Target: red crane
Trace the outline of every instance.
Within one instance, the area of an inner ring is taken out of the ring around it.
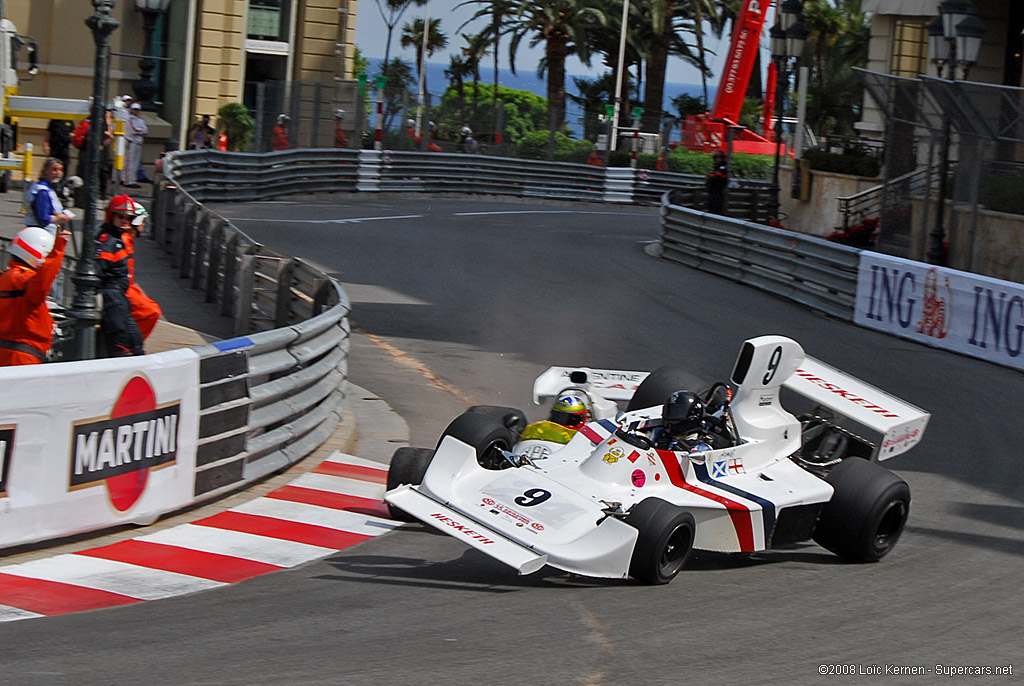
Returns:
[[[682,124],[681,143],[689,149],[708,152],[726,147],[729,128],[738,126],[738,121],[760,45],[760,40],[768,9],[775,4],[775,0],[744,0],[735,23],[724,71],[710,113],[686,117]],[[735,131],[732,151],[756,154],[775,154],[774,130],[768,138],[743,127]],[[768,70],[768,84],[764,102],[765,122],[772,122],[771,113],[775,98],[775,63],[770,63]]]

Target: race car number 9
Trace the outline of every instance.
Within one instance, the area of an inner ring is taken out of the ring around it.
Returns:
[[[551,498],[551,493],[546,490],[538,488],[533,488],[525,491],[522,495],[515,498],[513,502],[523,507],[529,507],[537,505],[546,501]]]

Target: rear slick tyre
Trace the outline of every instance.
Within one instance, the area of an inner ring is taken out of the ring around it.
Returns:
[[[695,532],[695,523],[692,514],[659,498],[647,498],[633,507],[624,521],[638,530],[638,536],[630,562],[629,574],[639,582],[650,585],[666,584],[673,579],[684,566],[692,550]]]
[[[815,529],[813,541],[848,561],[861,563],[878,561],[892,550],[901,535],[909,513],[911,499],[909,487],[905,481],[878,464],[858,457],[851,457],[844,460],[830,470],[826,480],[835,491],[830,501],[824,506]]]
[[[628,402],[627,411],[631,411],[656,407],[661,407],[672,393],[681,390],[689,390],[696,393],[702,390],[708,385],[698,379],[688,371],[676,367],[666,366],[657,369],[649,374],[640,384]]]

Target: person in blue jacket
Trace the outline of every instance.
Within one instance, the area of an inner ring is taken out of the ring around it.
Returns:
[[[26,226],[30,226],[46,228],[55,234],[61,225],[67,225],[72,219],[71,214],[65,210],[56,190],[64,174],[64,166],[60,159],[49,157],[45,161],[38,180],[31,185],[26,193],[25,199],[26,213]]]

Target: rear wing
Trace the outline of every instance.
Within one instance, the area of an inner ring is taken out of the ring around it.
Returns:
[[[630,400],[640,383],[650,374],[645,371],[633,371],[598,369],[583,367],[551,367],[535,379],[533,387],[533,403],[540,404],[542,398],[554,397],[567,387],[577,386],[586,388],[609,400]]]
[[[783,383],[783,387],[850,420],[875,445],[874,458],[881,461],[908,451],[921,440],[930,417],[928,412],[811,357],[805,357],[796,370]]]

